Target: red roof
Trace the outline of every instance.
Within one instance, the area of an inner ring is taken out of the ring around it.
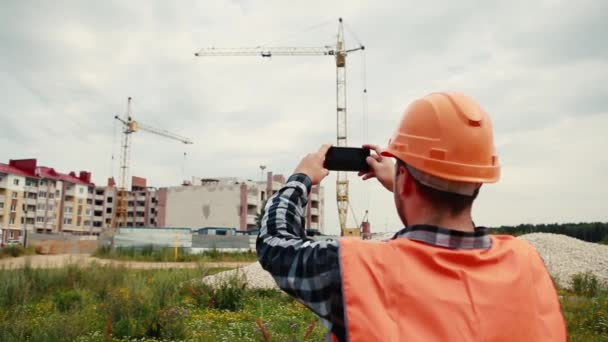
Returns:
[[[22,176],[34,178],[39,178],[32,174],[31,174],[17,168],[11,166],[7,164],[0,163],[0,172]]]
[[[91,186],[94,186],[94,183],[86,182],[77,177],[73,175],[57,172],[52,168],[42,166],[38,168],[38,175],[45,178],[63,181]]]

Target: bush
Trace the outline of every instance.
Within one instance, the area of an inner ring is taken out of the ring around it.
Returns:
[[[572,276],[572,289],[575,294],[582,296],[591,297],[595,297],[600,293],[602,289],[602,285],[594,274],[590,272],[586,272],[584,273],[579,273]]]
[[[205,283],[201,281],[187,283],[184,288],[188,296],[194,300],[199,307],[204,307],[230,311],[238,311],[242,309],[245,303],[246,287],[246,282],[240,273],[235,273],[234,275],[223,278],[213,285]]]
[[[80,308],[82,303],[82,297],[80,293],[75,290],[71,289],[69,290],[65,290],[56,292],[53,296],[53,300],[54,304],[58,311],[62,312],[66,312],[72,310]]]

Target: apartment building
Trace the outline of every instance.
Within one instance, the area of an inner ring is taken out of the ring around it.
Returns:
[[[58,172],[52,168],[37,165],[36,159],[23,159],[21,160],[10,160],[8,164],[0,164],[0,228],[3,243],[11,239],[22,239],[24,231],[43,233],[68,232],[75,234],[99,234],[99,230],[93,229],[92,221],[93,215],[93,192],[94,186],[91,182],[91,173],[82,170],[78,175],[74,172],[66,174]]]
[[[285,183],[285,177],[268,172],[266,181],[241,180],[236,178],[213,178],[215,179],[193,177],[191,185],[162,188],[158,189],[157,217],[158,226],[165,227],[186,227],[194,229],[209,227],[235,228],[241,231],[257,229],[256,219],[263,209],[269,197],[278,191]],[[324,200],[322,188],[315,186],[306,210],[306,228],[322,229]]]
[[[12,166],[13,165],[0,163],[0,222],[1,242],[5,243],[7,240],[20,239],[23,233],[23,226],[20,221],[25,219],[25,214],[23,208],[25,201],[24,196],[25,184],[26,178],[33,179],[35,176]]]

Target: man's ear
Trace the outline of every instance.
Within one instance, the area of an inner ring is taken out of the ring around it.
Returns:
[[[414,185],[414,180],[410,173],[408,172],[406,167],[401,166],[400,168],[403,168],[403,171],[399,170],[400,174],[401,172],[405,173],[402,175],[403,179],[402,185],[400,190],[401,194],[406,196],[411,195],[411,194],[414,190],[415,184]]]

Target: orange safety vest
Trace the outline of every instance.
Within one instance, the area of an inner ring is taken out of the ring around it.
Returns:
[[[340,239],[340,254],[347,337],[349,341],[420,341],[424,342],[445,341],[567,341],[566,329],[555,288],[540,256],[529,244],[511,236],[491,236],[492,246],[488,249],[448,249],[402,238],[383,243],[364,241],[353,238]]]

